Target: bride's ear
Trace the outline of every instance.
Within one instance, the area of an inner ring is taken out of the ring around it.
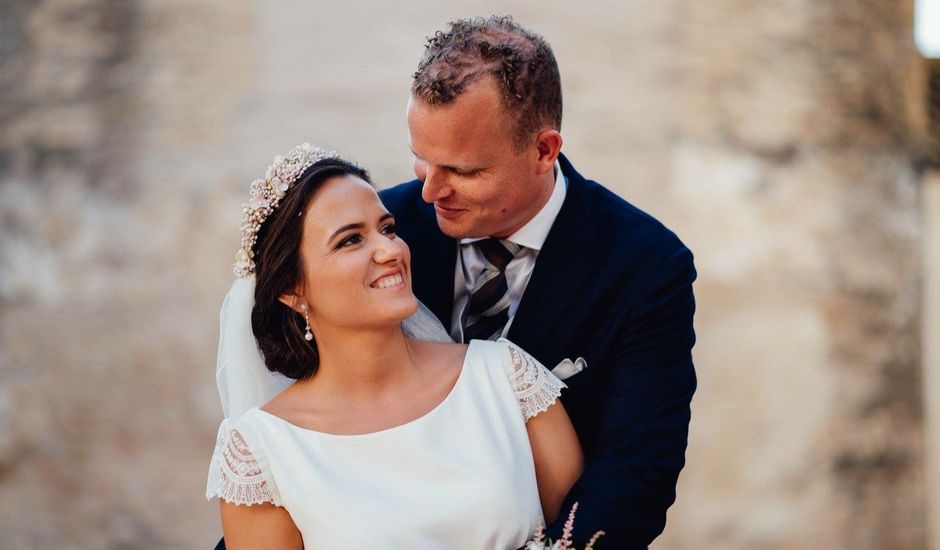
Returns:
[[[279,301],[299,314],[303,314],[301,307],[304,303],[301,290],[298,289],[291,293],[283,293],[278,299]]]

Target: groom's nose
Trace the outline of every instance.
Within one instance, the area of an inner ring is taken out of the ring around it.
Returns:
[[[450,188],[446,181],[446,174],[444,170],[427,165],[425,165],[422,192],[422,197],[425,202],[432,203],[450,194]]]

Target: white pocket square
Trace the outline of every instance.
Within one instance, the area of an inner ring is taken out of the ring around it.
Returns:
[[[587,366],[586,362],[582,357],[578,357],[575,361],[567,358],[563,360],[550,371],[561,380],[564,380],[584,370]]]

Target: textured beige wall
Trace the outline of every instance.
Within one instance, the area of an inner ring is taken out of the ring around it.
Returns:
[[[862,0],[844,2],[639,0],[550,6],[536,2],[355,2],[344,6],[293,2],[64,0],[0,1],[0,547],[119,548],[209,547],[220,532],[215,507],[202,499],[207,464],[220,414],[213,378],[218,306],[231,280],[230,268],[245,190],[277,154],[304,140],[335,148],[368,167],[382,186],[411,177],[404,109],[410,77],[426,36],[453,17],[498,11],[511,14],[549,39],[561,65],[565,97],[564,150],[584,174],[600,181],[673,227],[695,252],[699,270],[696,363],[701,385],[694,401],[688,462],[665,533],[654,548],[923,548],[926,534],[920,341],[920,216],[916,163],[922,119],[923,68],[912,47],[910,1]]]
[[[928,498],[926,514],[928,529],[928,547],[940,549],[940,338],[923,338],[924,403],[925,407],[924,432],[926,444],[926,486]],[[940,335],[940,173],[934,171],[925,177],[922,194],[923,198],[924,234],[923,242],[924,282],[923,333],[927,335]]]
[[[923,111],[923,68],[911,43],[911,4],[895,2],[716,2],[690,3],[682,24],[687,54],[679,136],[670,149],[674,160],[667,203],[683,213],[680,227],[698,255],[701,340],[696,352],[701,383],[694,409],[689,466],[680,481],[680,497],[662,542],[696,548],[703,539],[716,547],[777,548],[917,548],[924,543],[918,311],[920,299],[918,194],[914,166]]]

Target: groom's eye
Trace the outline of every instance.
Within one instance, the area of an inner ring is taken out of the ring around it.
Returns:
[[[478,174],[480,170],[465,170],[453,169],[454,174],[460,177],[472,177]]]

